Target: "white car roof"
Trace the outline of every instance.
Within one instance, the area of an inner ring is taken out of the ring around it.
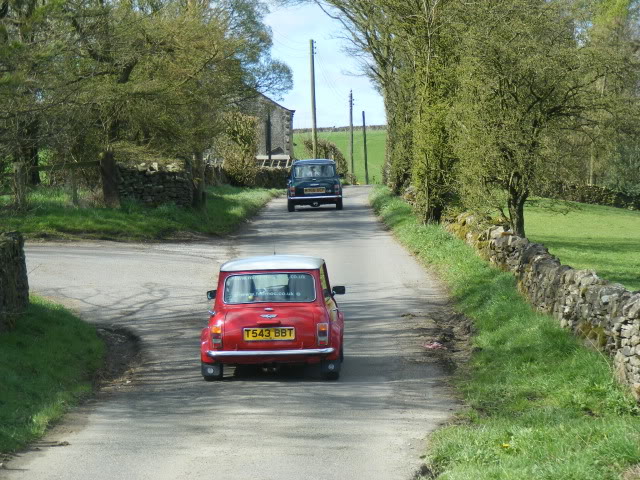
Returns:
[[[222,265],[220,271],[225,272],[249,271],[256,270],[274,270],[301,269],[305,270],[318,269],[323,265],[324,261],[322,258],[298,255],[272,255],[270,256],[260,256],[235,259],[227,262]]]

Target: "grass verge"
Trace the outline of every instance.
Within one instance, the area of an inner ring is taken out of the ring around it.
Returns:
[[[400,241],[422,261],[432,267],[449,287],[458,309],[473,320],[477,330],[474,340],[475,351],[468,367],[459,373],[454,380],[467,406],[454,422],[433,434],[426,461],[433,475],[441,480],[526,479],[572,480],[619,479],[622,472],[640,462],[640,412],[634,400],[614,381],[610,364],[601,354],[587,349],[570,333],[561,329],[551,317],[535,313],[517,292],[513,275],[497,271],[474,253],[470,247],[435,225],[422,225],[413,214],[410,207],[382,186],[372,192],[371,202],[375,210]]]
[[[95,329],[60,306],[32,296],[28,310],[18,321],[15,330],[0,333],[0,453],[9,453],[21,448],[42,435],[50,424],[58,419],[73,405],[92,392],[92,376],[102,364],[105,350],[103,342],[97,337]]]
[[[171,204],[149,209],[136,202],[124,202],[120,208],[89,207],[73,207],[69,193],[62,189],[40,188],[30,193],[28,200],[30,206],[26,212],[11,211],[7,205],[9,197],[0,198],[0,208],[4,202],[5,207],[0,212],[0,230],[19,230],[28,238],[48,237],[61,238],[85,238],[125,240],[144,240],[165,239],[184,232],[217,235],[229,233],[247,218],[255,214],[272,198],[282,193],[278,190],[239,188],[230,186],[221,186],[208,188],[206,207],[201,210],[181,208]]]
[[[640,290],[640,216],[640,212],[611,207],[542,199],[532,199],[527,202],[525,214],[526,220],[527,235],[530,240],[542,243],[565,264],[581,269],[594,269],[602,278],[620,283],[630,290]]]

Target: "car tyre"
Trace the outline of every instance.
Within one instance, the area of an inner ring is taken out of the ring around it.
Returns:
[[[323,380],[334,381],[335,381],[339,380],[340,374],[339,372],[327,372],[322,375]]]
[[[342,360],[339,358],[336,360],[326,360],[321,362],[321,379],[326,380],[335,381],[339,379]],[[333,366],[333,368],[330,367]]]
[[[342,210],[343,208],[343,201],[342,199],[338,199],[336,203],[336,209],[338,210]]]
[[[295,212],[295,203],[290,200],[289,199],[287,203],[288,211],[289,212]]]
[[[224,369],[222,364],[210,364],[202,363],[202,368],[201,366],[202,373],[204,380],[209,382],[212,381],[218,381],[222,379],[224,373]]]

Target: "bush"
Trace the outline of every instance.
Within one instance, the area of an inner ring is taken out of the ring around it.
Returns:
[[[339,174],[348,175],[348,168],[346,160],[344,156],[336,144],[328,140],[322,138],[318,138],[317,143],[317,158],[321,158],[330,159],[335,161],[337,170]],[[311,138],[307,138],[303,140],[304,147],[310,155],[312,155],[313,149],[313,143]]]
[[[255,156],[257,149],[257,118],[237,112],[227,112],[224,116],[226,128],[223,134],[216,139],[214,149],[216,156],[224,159],[223,168],[229,183],[235,186],[242,186],[255,187],[258,176],[258,168],[255,162]]]

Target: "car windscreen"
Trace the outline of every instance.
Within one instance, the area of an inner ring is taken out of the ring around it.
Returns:
[[[229,276],[225,281],[224,294],[224,302],[228,304],[261,303],[266,302],[312,302],[316,299],[314,278],[310,274],[300,273],[266,273],[262,274],[241,274]]]
[[[326,164],[308,164],[302,165],[294,166],[293,176],[296,178],[326,178],[335,177],[335,169],[334,165]]]

